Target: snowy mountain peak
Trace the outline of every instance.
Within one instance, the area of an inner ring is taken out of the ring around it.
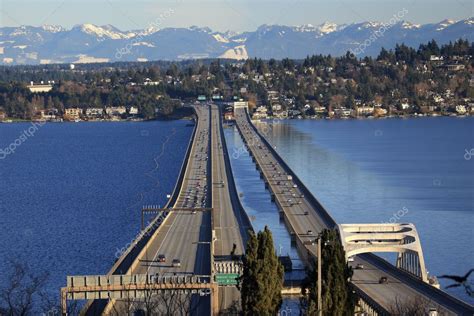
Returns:
[[[342,27],[334,23],[329,22],[325,22],[317,27],[320,33],[324,34],[328,34],[338,30]]]
[[[110,25],[102,26],[98,26],[93,24],[87,23],[85,24],[77,25],[72,29],[79,29],[83,32],[90,35],[94,35],[100,38],[107,37],[105,38],[116,39],[120,39],[129,38],[135,33],[128,33],[126,34],[122,32],[116,28]]]
[[[436,30],[439,31],[443,30],[447,27],[455,23],[456,23],[456,21],[448,19],[446,19],[442,21],[437,24],[438,26]]]
[[[421,27],[422,26],[418,24],[414,24],[409,22],[403,21],[401,25],[402,28],[405,29],[417,29]]]
[[[330,54],[334,56],[342,55],[366,40],[381,27],[388,22],[361,22],[340,25],[330,22],[319,24],[306,24],[298,26],[272,25],[261,25],[257,30],[238,33],[213,31],[208,28],[194,26],[187,28],[153,28],[123,31],[111,25],[99,26],[91,23],[76,25],[71,29],[53,25],[34,26],[0,27],[0,48],[2,55],[0,64],[35,64],[57,62],[72,63],[79,59],[82,62],[115,61],[158,60],[179,60],[189,58],[227,58],[234,59],[259,58],[270,59],[295,58],[299,59],[314,54]],[[474,17],[459,21],[447,20],[436,23],[420,25],[401,20],[390,26],[390,32],[385,32],[383,39],[379,39],[364,51],[364,55],[375,56],[379,53],[382,46],[389,50],[398,43],[405,42],[416,48],[420,44],[435,39],[439,45],[462,38],[474,41]]]

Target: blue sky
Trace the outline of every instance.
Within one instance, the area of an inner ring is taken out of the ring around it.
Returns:
[[[7,26],[54,24],[70,27],[76,24],[89,23],[100,25],[111,24],[123,30],[145,28],[156,20],[162,14],[172,9],[173,13],[160,20],[160,27],[207,26],[216,31],[232,30],[237,31],[253,30],[263,24],[278,24],[291,25],[312,24],[316,25],[328,21],[340,24],[367,21],[388,21],[390,17],[405,8],[409,10],[404,19],[416,23],[427,23],[438,22],[446,18],[457,20],[474,16],[474,0],[401,0],[397,1],[381,0],[260,0],[166,0],[162,1],[142,0],[94,0],[0,0],[0,26]]]

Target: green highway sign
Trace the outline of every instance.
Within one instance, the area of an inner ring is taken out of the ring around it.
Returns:
[[[217,281],[218,285],[237,285],[237,279],[239,278],[239,274],[235,273],[223,274],[225,273],[219,273],[215,275],[216,283]]]

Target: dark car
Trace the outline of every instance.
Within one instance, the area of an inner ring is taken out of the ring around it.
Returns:
[[[166,258],[164,254],[160,254],[158,257],[158,262],[166,262]]]
[[[388,281],[387,277],[383,276],[379,279],[379,284],[384,284],[388,282]]]
[[[181,261],[178,259],[173,259],[172,264],[173,267],[181,267]]]

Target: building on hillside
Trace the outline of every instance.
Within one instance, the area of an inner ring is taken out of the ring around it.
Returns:
[[[334,108],[334,112],[336,116],[341,117],[349,117],[351,114],[351,110],[347,108],[343,107],[335,109]]]
[[[466,107],[463,105],[456,105],[455,109],[457,113],[463,115],[467,113]]]
[[[372,115],[374,112],[374,107],[368,106],[357,106],[355,110],[357,116],[366,115]]]
[[[445,65],[445,68],[450,71],[457,71],[465,69],[465,65],[463,64],[447,64],[449,65]]]
[[[101,108],[87,108],[85,113],[88,118],[98,118],[103,116],[104,112],[105,111]]]
[[[126,113],[127,110],[126,109],[124,106],[119,106],[117,107],[107,107],[105,111],[108,116],[120,116]]]
[[[34,82],[31,82],[30,85],[27,86],[31,93],[46,93],[52,90],[53,87],[50,80],[50,82],[48,84],[44,84],[42,81],[41,84],[36,84],[35,86]],[[52,83],[54,83],[53,81]]]
[[[326,107],[322,106],[315,106],[314,109],[315,113],[319,114],[323,114],[327,112],[327,111]]]
[[[402,102],[401,104],[401,108],[402,110],[406,110],[410,108],[412,106],[407,102]]]
[[[54,120],[57,118],[58,114],[58,110],[54,108],[50,108],[52,109],[40,110],[39,113],[39,118],[42,120]]]
[[[67,108],[66,110],[65,108],[64,118],[70,120],[75,120],[80,119],[81,115],[82,117],[82,112],[83,112],[81,108]]]
[[[282,110],[282,105],[277,103],[273,104],[272,105],[272,111],[274,112],[278,112]]]
[[[134,106],[130,107],[129,111],[129,115],[138,115],[139,113],[138,107],[132,107]]]
[[[146,86],[155,86],[160,84],[162,82],[160,81],[154,81],[149,78],[147,78],[145,79],[143,84]]]
[[[267,108],[264,106],[259,106],[254,113],[252,117],[254,119],[266,119],[268,116],[267,112]]]

